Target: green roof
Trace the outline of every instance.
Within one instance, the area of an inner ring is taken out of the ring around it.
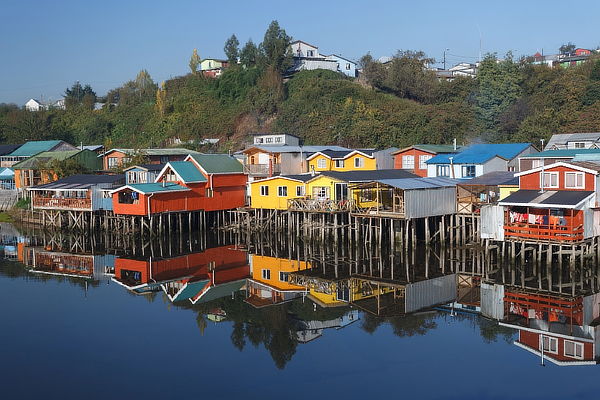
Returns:
[[[173,161],[168,163],[175,172],[180,176],[183,181],[187,183],[200,182],[206,182],[207,180],[205,177],[192,162],[188,161]]]
[[[127,154],[134,154],[138,153],[150,156],[175,155],[201,154],[196,151],[183,148],[162,148],[140,149],[133,149],[115,148],[107,151],[105,154],[114,151],[118,151]]]
[[[6,156],[15,157],[30,157],[37,154],[41,152],[48,151],[60,144],[63,140],[50,140],[48,141],[33,141],[27,142]]]
[[[13,169],[33,169],[37,168],[41,164],[46,163],[50,161],[57,160],[61,161],[72,157],[83,151],[90,151],[88,150],[70,150],[68,151],[44,151],[31,157],[17,163],[13,165]]]
[[[559,158],[571,158],[581,154],[600,154],[600,149],[561,149],[559,150],[550,150],[537,153],[533,153],[522,157],[524,158]]]
[[[126,186],[134,190],[143,194],[162,192],[185,191],[189,191],[190,189],[175,183],[165,183],[164,185],[161,183],[141,183],[139,184],[130,184]]]
[[[182,288],[180,292],[179,292],[173,296],[172,301],[174,302],[179,301],[186,300],[191,298],[201,291],[207,284],[211,284],[209,280],[199,280],[201,281],[189,282]]]
[[[190,157],[194,159],[207,174],[222,173],[243,173],[243,167],[242,163],[233,157],[226,154],[190,154]]]

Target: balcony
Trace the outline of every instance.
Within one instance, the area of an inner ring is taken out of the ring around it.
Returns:
[[[342,200],[320,199],[305,199],[299,198],[297,199],[292,199],[288,200],[288,210],[293,211],[327,212],[349,212],[355,210],[355,202],[352,200]]]
[[[507,239],[523,239],[562,242],[575,242],[584,240],[584,230],[582,212],[574,210],[566,210],[565,215],[560,217],[550,216],[550,210],[543,210],[545,214],[532,214],[542,219],[533,223],[527,220],[519,220],[515,213],[511,216],[511,212],[507,211],[505,215],[504,228],[504,234]]]
[[[260,175],[269,176],[276,175],[281,173],[281,164],[275,164],[271,165],[267,164],[245,164],[244,167],[245,173],[252,175]]]
[[[60,198],[38,197],[33,197],[32,204],[34,209],[44,209],[67,210],[79,210],[88,211],[92,209],[92,203],[90,198]]]

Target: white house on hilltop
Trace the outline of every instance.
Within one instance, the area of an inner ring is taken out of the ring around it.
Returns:
[[[296,40],[290,44],[292,52],[294,64],[289,71],[291,73],[303,70],[309,70],[324,69],[342,73],[351,77],[356,77],[356,63],[337,55],[333,54],[326,56],[320,54],[318,47],[299,40]]]
[[[29,111],[34,111],[47,110],[51,108],[65,109],[65,103],[64,98],[58,100],[54,102],[42,102],[32,98],[25,103],[25,109]]]

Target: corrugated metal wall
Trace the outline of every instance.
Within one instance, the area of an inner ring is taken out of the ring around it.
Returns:
[[[584,238],[590,238],[594,236],[595,234],[594,211],[593,209],[587,208],[588,209],[584,209]]]
[[[485,238],[502,241],[504,240],[504,207],[495,205],[486,205],[481,207],[480,213],[481,217],[481,238]]]
[[[504,285],[481,283],[481,314],[486,317],[497,320],[501,320],[504,319]]]
[[[452,214],[456,212],[456,202],[457,198],[456,191],[456,187],[442,187],[444,188],[409,190],[404,191],[405,201],[405,217],[408,219]]]
[[[427,280],[406,285],[405,300],[405,313],[413,312],[436,305],[449,303],[455,301],[457,294],[457,281],[456,274],[453,274]]]

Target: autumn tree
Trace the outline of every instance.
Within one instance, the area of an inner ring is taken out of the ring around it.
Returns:
[[[200,66],[201,61],[200,57],[196,48],[193,51],[189,61],[189,67],[192,74],[196,74],[198,70],[199,64]]]
[[[224,52],[226,56],[230,66],[237,64],[239,55],[239,42],[234,33],[225,43],[224,48]]]

